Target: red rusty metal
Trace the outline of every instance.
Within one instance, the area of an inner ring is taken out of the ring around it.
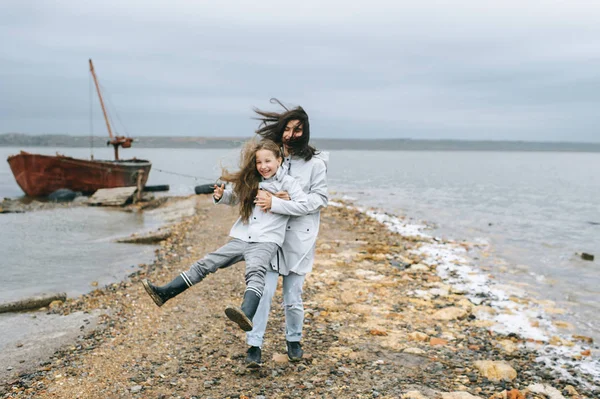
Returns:
[[[60,155],[52,156],[33,154],[21,151],[22,153],[8,157],[8,162],[18,184],[27,195],[33,197],[46,196],[59,189],[64,188],[87,194],[94,193],[97,189],[135,186],[138,182],[138,170],[143,170],[142,182],[145,186],[151,167],[150,161],[136,159],[116,161],[88,160],[71,158]]]

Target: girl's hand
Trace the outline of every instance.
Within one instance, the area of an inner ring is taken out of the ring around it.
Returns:
[[[291,199],[289,195],[288,192],[284,191],[281,191],[274,194],[274,195],[279,198],[286,201],[292,200]]]
[[[213,197],[216,201],[219,201],[223,195],[225,185],[223,183],[219,188],[219,186],[215,184],[214,186],[214,190]]]
[[[265,212],[269,211],[271,209],[272,199],[272,194],[269,192],[263,190],[259,190],[256,197],[254,201],[255,204]]]

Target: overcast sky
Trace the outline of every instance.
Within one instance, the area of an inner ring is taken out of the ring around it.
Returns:
[[[92,58],[119,132],[131,135],[249,136],[257,126],[251,108],[278,109],[268,101],[275,96],[288,105],[302,105],[311,117],[312,138],[396,138],[567,141],[600,142],[600,3],[577,0],[564,1],[546,0],[359,1],[347,0],[164,1],[148,0],[58,1],[2,0],[0,11],[0,132],[90,134],[106,134],[95,91],[92,98],[93,121],[90,125],[90,84],[88,58]]]

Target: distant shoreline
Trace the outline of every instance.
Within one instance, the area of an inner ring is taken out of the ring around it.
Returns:
[[[312,141],[317,148],[327,150],[368,150],[391,151],[500,151],[517,152],[521,151],[530,152],[586,152],[591,153],[600,152],[600,143],[554,142],[504,141],[435,140],[399,139],[317,139]],[[0,147],[68,147],[75,148],[102,147],[106,146],[107,138],[103,136],[39,135],[30,135],[17,133],[0,134]],[[249,137],[195,137],[173,136],[147,136],[135,138],[134,146],[138,148],[187,148],[210,149],[223,149],[240,147]]]

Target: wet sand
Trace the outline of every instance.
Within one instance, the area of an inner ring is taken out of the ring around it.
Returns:
[[[244,334],[223,315],[227,303],[238,304],[244,291],[243,264],[220,271],[160,308],[156,307],[142,288],[140,280],[145,277],[164,284],[195,260],[226,242],[229,229],[235,219],[235,210],[213,206],[209,198],[198,195],[196,213],[173,227],[171,237],[162,243],[155,262],[131,276],[129,281],[103,288],[56,308],[52,312],[65,315],[83,311],[99,312],[97,329],[85,333],[34,368],[12,372],[1,389],[4,397],[33,398],[128,398],[132,397],[261,398],[307,397],[392,398],[501,398],[544,397],[591,398],[600,394],[592,381],[579,384],[536,361],[539,353],[526,347],[527,341],[514,334],[504,336],[492,332],[485,320],[478,319],[476,306],[461,293],[448,288],[436,272],[436,268],[425,264],[412,250],[421,245],[421,239],[402,237],[363,213],[343,207],[330,207],[323,212],[315,266],[305,285],[306,318],[303,345],[306,355],[300,363],[289,363],[285,354],[284,326],[280,290],[276,296],[263,350],[263,367],[256,372],[244,368],[246,346]],[[419,297],[414,292],[438,290],[438,295]]]

